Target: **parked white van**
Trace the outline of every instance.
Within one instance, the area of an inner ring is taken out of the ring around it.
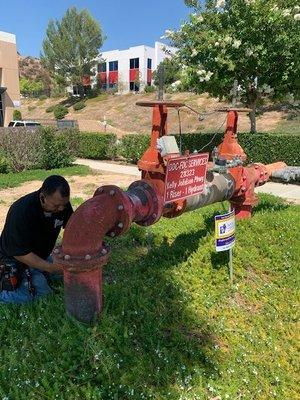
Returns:
[[[14,120],[9,123],[8,127],[32,127],[41,126],[41,124],[37,122],[33,121],[25,120]]]

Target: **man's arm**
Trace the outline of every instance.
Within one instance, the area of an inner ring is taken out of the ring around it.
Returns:
[[[14,256],[14,258],[20,262],[25,264],[30,267],[36,268],[50,273],[63,273],[62,267],[60,265],[56,264],[50,263],[36,255],[35,253],[31,252],[30,253],[25,255],[19,256]]]

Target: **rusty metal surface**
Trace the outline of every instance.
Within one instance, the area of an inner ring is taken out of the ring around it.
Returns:
[[[218,158],[223,159],[230,161],[237,157],[238,157],[243,161],[245,161],[247,157],[244,151],[237,141],[237,131],[238,113],[234,110],[229,110],[227,118],[227,124],[225,134],[222,143],[218,147]]]
[[[79,274],[66,271],[64,275],[65,302],[67,314],[75,318],[79,321],[85,323],[91,323],[101,312],[103,304],[102,297],[103,297],[102,290],[102,268],[97,268],[97,269]]]

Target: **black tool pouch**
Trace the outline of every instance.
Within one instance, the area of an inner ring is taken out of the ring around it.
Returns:
[[[5,264],[1,264],[0,267],[0,291],[5,290],[9,291],[13,291],[17,289],[20,285],[22,280],[22,273],[19,268],[18,268],[14,265]]]

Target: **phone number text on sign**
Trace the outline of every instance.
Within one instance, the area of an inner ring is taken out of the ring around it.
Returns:
[[[188,197],[202,193],[204,190],[206,178],[207,165],[209,156],[209,153],[203,153],[188,156],[175,158],[168,160],[167,166],[165,188],[165,194],[164,199],[165,203],[187,198]]]

